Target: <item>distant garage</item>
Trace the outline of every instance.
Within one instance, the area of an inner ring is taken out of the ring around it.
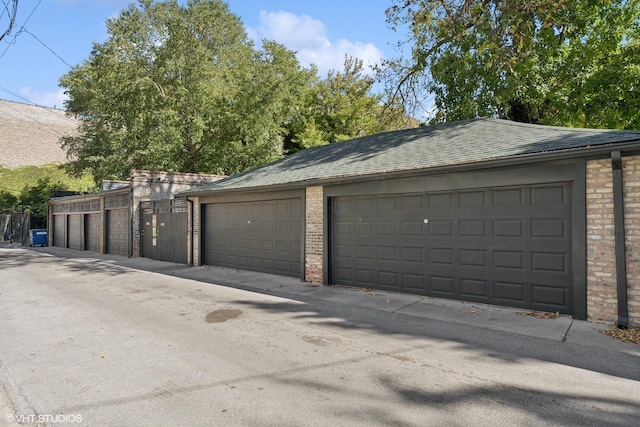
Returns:
[[[164,261],[187,263],[191,254],[187,245],[188,215],[185,199],[174,200],[172,194],[223,178],[219,175],[212,175],[140,170],[131,170],[129,181],[102,181],[101,191],[93,193],[51,198],[49,208],[49,237],[51,245],[77,250],[85,250],[114,255],[129,256],[143,256]]]
[[[50,207],[50,219],[53,225],[51,232],[51,243],[55,246],[79,250],[85,250],[102,252],[101,248],[104,244],[104,253],[128,256],[131,252],[131,195],[128,187],[97,193],[56,198],[51,200]],[[102,226],[104,217],[105,227]]]

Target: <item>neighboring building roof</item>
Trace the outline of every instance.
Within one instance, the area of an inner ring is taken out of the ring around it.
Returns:
[[[493,118],[479,118],[457,122],[382,133],[300,151],[275,162],[184,192],[185,195],[206,193],[210,191],[240,189],[356,177],[385,173],[428,169],[449,166],[473,164],[489,161],[535,155],[552,152],[563,152],[575,149],[623,143],[638,143],[640,149],[640,131],[627,131],[567,128],[527,124]]]
[[[77,120],[67,116],[65,111],[8,101],[0,99],[0,166],[12,169],[23,166],[38,166],[50,163],[64,163],[68,162],[66,154],[59,143],[61,136],[74,135],[79,124]]]

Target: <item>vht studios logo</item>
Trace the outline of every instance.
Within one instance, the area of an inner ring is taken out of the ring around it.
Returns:
[[[5,418],[8,423],[16,422],[21,424],[30,423],[81,423],[83,420],[81,415],[50,414],[26,415],[16,415],[8,414]]]

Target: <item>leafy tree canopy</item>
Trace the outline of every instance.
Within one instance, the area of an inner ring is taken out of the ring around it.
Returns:
[[[417,121],[411,119],[404,114],[404,109],[397,106],[383,107],[383,96],[374,92],[374,79],[367,75],[363,66],[363,61],[352,57],[345,57],[344,70],[340,72],[330,71],[325,80],[315,79],[302,102],[301,109],[296,120],[290,126],[290,137],[285,146],[291,152],[310,147],[348,140],[353,138],[417,125]]]
[[[86,192],[95,190],[95,184],[92,177],[86,176],[75,178],[68,176],[62,167],[54,164],[39,166],[27,166],[15,169],[0,168],[0,212],[7,212],[18,206],[40,213],[46,213],[46,207],[52,193],[59,190],[66,190],[76,192]]]
[[[419,103],[426,99],[434,99],[434,122],[452,121],[480,116],[492,116],[526,122],[571,126],[640,129],[640,0],[394,0],[394,5],[387,10],[388,22],[392,28],[407,27],[411,57],[387,61],[378,72],[396,98],[415,108],[426,107]]]
[[[94,45],[90,57],[61,78],[60,83],[68,95],[67,110],[82,120],[78,135],[63,139],[62,143],[70,158],[76,159],[69,168],[75,175],[86,171],[97,179],[126,179],[131,169],[152,169],[185,172],[232,174],[257,166],[303,148],[339,141],[412,124],[398,105],[382,108],[380,96],[373,94],[373,80],[363,72],[362,61],[347,57],[344,72],[330,72],[326,80],[319,79],[315,67],[308,69],[301,67],[293,52],[273,41],[263,40],[259,50],[249,40],[238,17],[232,14],[223,0],[191,0],[181,5],[175,0],[158,1],[140,0],[106,22],[109,36],[106,42]]]
[[[89,58],[60,79],[69,97],[65,108],[83,120],[78,137],[65,138],[62,145],[76,161],[71,164],[75,173],[87,170],[97,179],[106,178],[125,179],[132,168],[230,174],[273,160],[282,154],[284,125],[295,112],[299,94],[305,90],[316,71],[301,69],[293,52],[274,42],[265,41],[261,50],[256,49],[248,38],[239,19],[229,11],[228,6],[220,0],[189,0],[184,6],[173,0],[160,2],[141,0],[107,22],[109,37],[103,44],[95,44]]]

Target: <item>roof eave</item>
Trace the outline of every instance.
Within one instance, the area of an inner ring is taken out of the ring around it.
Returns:
[[[525,164],[583,159],[587,160],[608,157],[612,151],[619,151],[625,156],[636,154],[640,154],[640,139],[625,142],[576,148],[554,151],[517,155],[481,161],[416,169],[385,171],[370,174],[356,175],[349,175],[327,178],[317,178],[285,183],[246,187],[205,190],[200,191],[194,190],[187,193],[179,193],[175,196],[186,197],[197,197],[215,194],[261,192],[287,190],[321,185],[325,186],[359,182],[381,179],[406,178],[418,175],[434,175],[475,170],[514,166]]]

